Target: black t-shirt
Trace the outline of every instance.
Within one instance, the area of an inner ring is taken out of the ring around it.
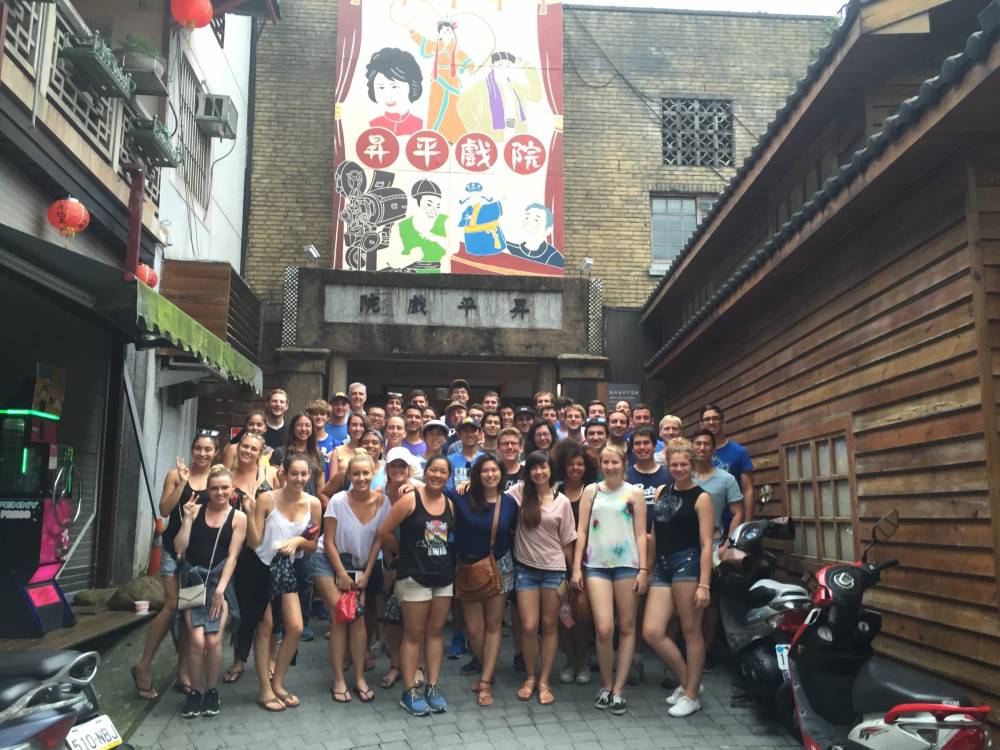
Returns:
[[[523,479],[524,468],[522,463],[517,472],[506,474],[501,486],[501,492],[504,493],[508,492],[513,486]]]
[[[268,423],[264,439],[266,445],[273,449],[277,449],[282,447],[288,443],[288,423],[284,422],[281,428],[272,428]]]
[[[653,510],[656,492],[660,486],[671,483],[672,479],[668,469],[663,466],[657,466],[656,471],[649,473],[641,472],[633,465],[628,468],[626,481],[642,491],[646,501],[646,530],[648,534],[652,530],[653,518]]]
[[[654,505],[654,520],[657,557],[668,556],[680,551],[691,548],[700,549],[699,523],[695,505],[697,498],[705,491],[696,485],[686,490],[679,490],[672,486],[665,487]]]
[[[187,481],[182,489],[178,503],[169,514],[166,528],[162,534],[162,546],[172,557],[176,557],[174,550],[174,541],[180,529],[182,521],[182,508],[191,498],[192,494],[196,495],[196,502],[201,505],[207,498],[207,491],[195,491]]]
[[[423,504],[421,496],[418,490],[415,494],[416,502],[414,512],[407,517],[400,526],[400,550],[396,565],[398,580],[410,577],[422,586],[432,588],[447,586],[454,582],[455,564],[450,538],[454,531],[454,519],[450,504],[445,497],[444,512],[439,515],[431,515]]]

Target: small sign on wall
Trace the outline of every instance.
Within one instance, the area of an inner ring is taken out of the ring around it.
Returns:
[[[609,383],[607,400],[608,406],[610,411],[618,401],[624,400],[629,402],[633,406],[640,401],[640,385],[636,383]]]

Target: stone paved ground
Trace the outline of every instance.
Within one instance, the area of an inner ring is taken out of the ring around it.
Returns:
[[[705,677],[704,709],[690,718],[669,718],[664,701],[667,692],[658,686],[662,669],[653,657],[647,656],[644,685],[626,690],[629,712],[620,718],[592,707],[597,680],[587,686],[561,685],[555,673],[556,704],[549,706],[519,702],[514,694],[522,679],[511,667],[511,639],[505,636],[493,707],[479,709],[469,688],[473,681],[457,672],[462,661],[445,660],[440,686],[449,702],[447,713],[420,718],[407,716],[398,705],[399,685],[388,691],[377,688],[375,702],[365,705],[356,700],[346,706],[332,703],[328,691],[327,641],[320,635],[314,642],[302,644],[298,666],[292,668],[287,685],[303,700],[302,707],[273,715],[256,706],[255,677],[249,670],[235,686],[221,685],[222,713],[215,718],[180,719],[180,696],[168,692],[129,740],[140,750],[214,750],[218,748],[336,750],[359,748],[394,750],[455,747],[476,750],[491,748],[572,748],[582,750],[593,748],[665,748],[703,750],[722,748],[789,748],[797,745],[775,724],[760,715],[752,706],[732,705],[735,692],[729,672],[723,668]],[[373,687],[388,665],[383,655],[369,677]],[[324,623],[314,622],[321,635]]]

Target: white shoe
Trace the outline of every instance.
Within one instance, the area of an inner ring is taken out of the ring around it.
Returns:
[[[560,673],[560,683],[567,684],[573,683],[576,677],[576,670],[571,665],[567,664]]]
[[[591,681],[591,674],[589,670],[585,667],[579,670],[576,674],[576,680],[577,684],[582,685],[588,685]]]
[[[685,693],[683,686],[678,686],[670,696],[666,700],[666,704],[674,706]],[[703,684],[700,684],[699,689],[699,697],[703,692]]]
[[[680,717],[684,717],[696,712],[702,708],[702,702],[698,699],[693,700],[683,694],[677,701],[675,705],[668,710],[669,715],[676,718]]]

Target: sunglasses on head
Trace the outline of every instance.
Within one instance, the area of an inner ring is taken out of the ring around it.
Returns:
[[[196,433],[198,437],[205,436],[215,438],[219,437],[220,433],[218,430],[205,428],[199,428]]]

